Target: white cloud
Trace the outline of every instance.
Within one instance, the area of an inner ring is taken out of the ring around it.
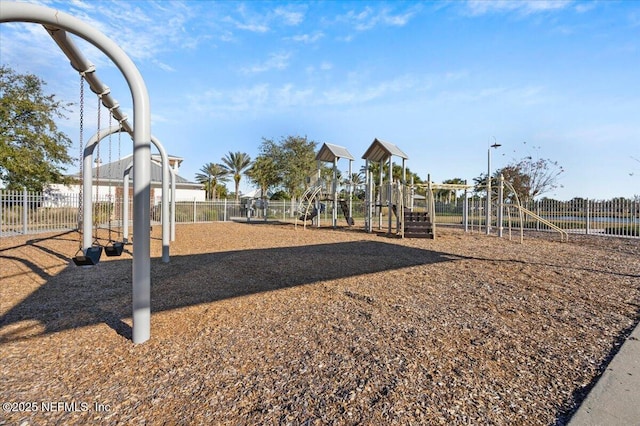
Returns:
[[[523,15],[529,15],[537,13],[564,9],[571,5],[572,0],[524,0],[520,1],[506,0],[468,0],[466,4],[467,9],[470,14],[475,16],[493,13],[499,13],[516,12]]]
[[[321,63],[320,68],[322,70],[330,70],[333,68],[333,64],[325,61]]]
[[[365,31],[370,30],[378,26],[403,26],[407,24],[417,11],[415,7],[409,10],[399,13],[394,14],[389,8],[377,9],[367,6],[361,11],[350,10],[347,14],[339,16],[336,21],[346,23],[358,31]]]
[[[289,58],[291,57],[291,53],[288,52],[272,53],[268,59],[261,63],[255,64],[249,67],[242,69],[242,72],[248,74],[260,73],[268,71],[274,69],[281,70],[286,69],[289,65]]]
[[[298,35],[291,37],[292,40],[297,42],[301,42],[307,44],[315,43],[324,37],[324,34],[321,32],[317,32],[313,34],[304,34]]]
[[[278,7],[274,12],[275,17],[281,17],[284,19],[284,23],[288,25],[296,26],[303,22],[304,18],[304,13],[298,11],[294,11],[288,10],[282,7]]]

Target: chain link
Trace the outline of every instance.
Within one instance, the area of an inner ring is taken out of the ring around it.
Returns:
[[[81,72],[80,77],[80,104],[79,125],[80,129],[79,136],[79,190],[78,213],[78,231],[80,235],[79,245],[82,250],[82,226],[79,225],[83,222],[83,186],[82,182],[83,178],[83,143],[84,121],[84,89],[85,81],[84,76]]]

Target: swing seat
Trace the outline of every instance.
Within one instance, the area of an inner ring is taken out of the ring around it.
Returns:
[[[104,247],[105,254],[109,257],[119,256],[122,254],[124,247],[124,243],[120,242],[112,242],[111,245],[108,245]]]
[[[77,255],[73,257],[73,262],[78,266],[92,266],[98,264],[101,256],[102,250],[102,246],[90,246],[83,254]]]

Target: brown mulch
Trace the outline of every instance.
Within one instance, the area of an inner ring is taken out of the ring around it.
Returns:
[[[131,343],[131,255],[104,259],[97,267],[81,268],[69,263],[79,244],[76,232],[0,238],[0,402],[10,402],[9,411],[0,412],[0,424],[323,424],[564,424],[640,318],[640,240],[571,235],[568,244],[549,237],[526,238],[523,245],[506,239],[441,228],[437,240],[397,239],[349,230],[305,229],[285,224],[213,223],[178,226],[169,264],[161,263],[160,226],[152,230],[152,339],[138,346]]]

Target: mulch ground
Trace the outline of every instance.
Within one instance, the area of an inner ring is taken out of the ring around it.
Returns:
[[[439,228],[438,240],[398,239],[348,230],[297,228],[289,224],[212,223],[178,226],[169,264],[161,263],[160,227],[154,227],[152,238],[152,339],[136,346],[131,341],[131,255],[105,259],[92,268],[77,267],[69,262],[79,243],[75,232],[0,238],[0,402],[4,402],[0,424],[293,424],[497,424],[564,425],[640,318],[640,240],[571,235],[567,244],[552,235],[525,239],[524,244],[495,237]]]

